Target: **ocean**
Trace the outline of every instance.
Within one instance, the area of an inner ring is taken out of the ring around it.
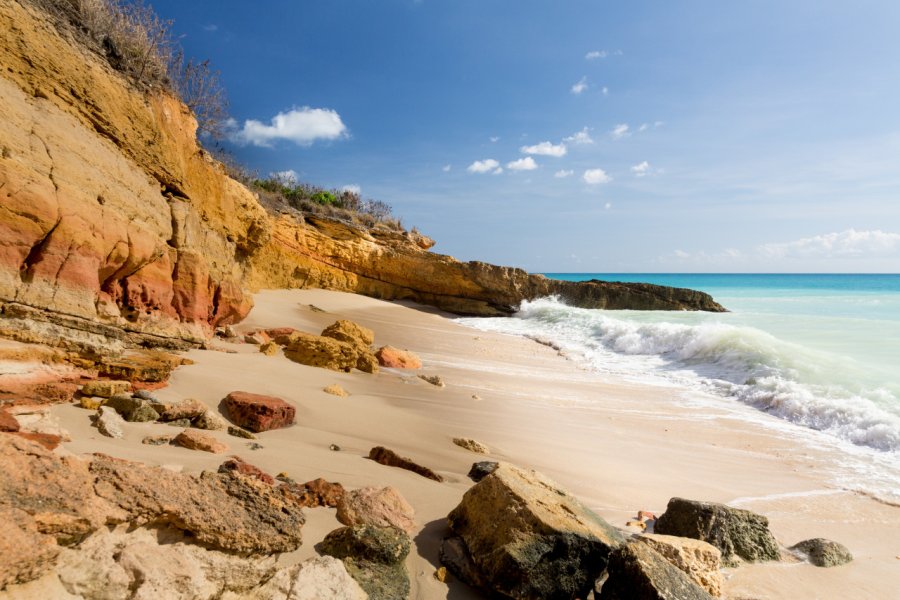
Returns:
[[[806,438],[811,443],[832,445],[848,458],[842,485],[894,499],[900,498],[900,275],[814,274],[646,274],[544,273],[549,278],[568,280],[638,281],[707,291],[731,312],[607,311],[569,307],[557,298],[544,298],[522,303],[514,318],[466,318],[459,321],[475,328],[532,337],[551,342],[590,369],[648,383],[681,387],[753,408],[761,415],[778,418],[785,436],[816,432]]]

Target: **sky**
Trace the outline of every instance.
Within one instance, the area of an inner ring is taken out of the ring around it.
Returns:
[[[260,174],[290,172],[302,181],[330,188],[357,188],[364,197],[386,201],[406,225],[435,238],[434,252],[545,272],[900,272],[900,2],[885,0],[612,1],[594,0],[258,0],[150,0],[159,15],[174,22],[173,31],[189,56],[209,60],[221,74],[233,120],[223,147]]]

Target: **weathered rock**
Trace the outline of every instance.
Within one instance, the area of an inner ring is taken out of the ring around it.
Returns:
[[[475,453],[486,454],[490,452],[489,448],[485,445],[471,438],[453,438],[453,443],[458,446]]]
[[[232,426],[228,426],[227,430],[228,434],[237,437],[247,439],[256,439],[256,436],[250,432],[243,429],[239,427]]]
[[[206,405],[202,402],[193,398],[166,400],[160,400],[156,398],[146,401],[159,415],[159,419],[165,422],[186,419],[193,420],[203,415],[208,410]]]
[[[19,437],[23,439],[35,442],[39,444],[48,450],[55,450],[64,440],[60,435],[45,433],[24,431],[12,432],[11,435]]]
[[[265,333],[278,345],[284,346],[289,344],[292,340],[291,335],[299,330],[292,327],[279,327],[265,330]]]
[[[194,429],[187,429],[175,437],[172,441],[173,444],[192,450],[198,450],[218,454],[222,454],[228,451],[228,446],[209,434],[206,434]]]
[[[151,422],[159,419],[159,415],[147,402],[142,402],[138,407],[129,414],[128,421],[135,422]]]
[[[657,534],[640,534],[635,538],[641,542],[647,544],[674,566],[684,572],[697,584],[707,591],[710,595],[717,597],[721,595],[722,577],[721,570],[721,552],[711,544],[695,539]]]
[[[250,344],[261,345],[266,343],[270,341],[269,336],[263,331],[258,331],[249,333],[244,336],[244,341]]]
[[[426,467],[419,465],[408,458],[402,457],[397,454],[394,451],[381,446],[378,446],[371,449],[368,458],[383,465],[396,467],[411,471],[425,477],[439,482],[443,482],[443,477]]]
[[[5,410],[16,419],[21,433],[45,434],[63,439],[67,441],[71,439],[68,431],[62,427],[58,417],[54,416],[47,405],[18,405],[7,407]]]
[[[193,426],[199,429],[219,431],[218,430],[225,430],[228,426],[227,422],[215,412],[208,408],[204,413],[192,421]]]
[[[116,395],[122,395],[131,392],[132,387],[130,381],[108,380],[97,380],[85,383],[82,387],[81,394],[85,396],[95,396],[105,398],[109,398]]]
[[[142,444],[158,446],[163,445],[169,445],[172,441],[172,436],[160,435],[155,436],[147,436],[142,439]]]
[[[259,351],[267,356],[273,356],[277,354],[279,346],[274,342],[269,341],[260,345]]]
[[[364,524],[384,527],[389,526],[398,528],[412,535],[416,528],[414,509],[405,499],[395,487],[388,486],[383,488],[369,487],[348,491],[341,497],[337,505],[337,520],[343,524],[350,526]]]
[[[0,432],[19,432],[20,426],[17,420],[6,410],[0,407]]]
[[[750,511],[732,508],[722,504],[693,501],[680,498],[673,498],[669,501],[665,513],[657,519],[654,529],[655,533],[698,539],[710,543],[722,552],[722,560],[727,565],[737,565],[736,557],[749,561],[777,560],[781,557],[778,545],[768,528],[768,518]]]
[[[379,366],[378,361],[374,354],[370,352],[361,352],[358,356],[356,367],[359,370],[363,372],[373,374],[378,372]]]
[[[394,600],[407,598],[410,590],[409,578],[403,563],[409,552],[411,543],[408,535],[398,529],[391,527],[378,527],[370,525],[357,525],[350,527],[346,527],[330,532],[319,546],[320,552],[342,560],[348,572],[360,585],[372,600]]]
[[[278,428],[287,427],[293,424],[295,419],[296,409],[280,398],[238,391],[230,393],[223,401],[224,412],[229,419],[238,426],[256,433]]]
[[[302,484],[291,483],[285,486],[285,491],[294,495],[300,505],[310,508],[320,507],[324,506],[333,508],[339,506],[345,495],[345,490],[341,484],[336,482],[328,482],[320,477],[316,479]]]
[[[219,466],[218,471],[220,473],[234,472],[248,477],[252,477],[266,484],[271,485],[275,485],[275,479],[270,475],[261,469],[251,464],[244,461],[237,456],[233,456]]]
[[[374,332],[370,329],[366,328],[348,320],[338,320],[333,324],[326,328],[321,333],[322,336],[332,338],[355,346],[362,351],[368,351],[369,347],[374,343]]]
[[[815,538],[802,541],[790,548],[793,551],[798,552],[807,557],[809,562],[818,567],[830,567],[842,565],[852,561],[853,557],[849,550],[842,544],[822,538]]]
[[[445,384],[442,378],[438,375],[419,375],[419,378],[434,386],[441,388],[445,387]]]
[[[145,389],[140,389],[135,391],[132,395],[135,398],[150,401],[152,406],[157,400],[156,396],[149,390]]]
[[[422,367],[421,360],[414,354],[406,350],[402,350],[391,346],[383,346],[376,351],[375,355],[378,360],[380,366],[391,368],[410,369],[417,369]]]
[[[333,443],[329,445],[329,450],[334,451],[341,451],[341,447],[338,445]]]
[[[190,419],[184,418],[183,419],[179,419],[172,421],[164,423],[168,426],[179,428],[187,428],[191,427],[192,423],[191,423]]]
[[[103,406],[113,409],[121,415],[125,420],[130,422],[139,421],[148,421],[157,420],[159,416],[158,412],[151,407],[148,401],[123,395],[110,397]]]
[[[343,562],[330,556],[321,556],[304,561],[298,565],[280,570],[270,579],[264,587],[249,596],[254,600],[367,600],[368,596],[354,579],[349,574]]]
[[[117,411],[110,407],[106,406],[101,406],[96,419],[95,424],[100,433],[108,437],[115,438],[120,438],[124,437],[124,421]]]
[[[184,364],[191,364],[189,360],[178,356],[157,350],[130,351],[123,359],[111,359],[103,358],[97,363],[98,372],[101,376],[119,380],[126,380],[133,383],[138,382],[160,383],[167,381],[174,369]]]
[[[536,472],[523,470],[503,462],[496,470],[469,489],[458,506],[448,515],[450,531],[463,542],[465,553],[471,559],[471,568],[456,570],[458,561],[448,561],[446,565],[459,579],[488,591],[518,598],[567,598],[584,597],[605,568],[610,553],[624,541],[621,534],[553,482]]]
[[[494,461],[480,461],[473,464],[467,476],[473,481],[478,482],[495,471],[499,465],[499,463]]]
[[[341,397],[346,397],[350,394],[344,390],[339,384],[333,384],[323,388],[323,391],[329,394]]]
[[[448,577],[448,572],[446,567],[442,566],[435,570],[433,575],[435,579],[443,583],[447,581]]]
[[[338,341],[332,338],[314,335],[301,332],[295,332],[289,345],[285,347],[284,352],[285,357],[300,364],[340,371],[349,372],[358,365],[359,351],[350,343]]]
[[[97,410],[106,402],[107,398],[88,396],[82,396],[79,400],[79,406],[86,409],[91,410]]]
[[[599,600],[712,600],[713,596],[694,582],[688,575],[670,563],[646,543],[632,542],[621,546],[610,554],[607,570],[608,576],[600,591]]]

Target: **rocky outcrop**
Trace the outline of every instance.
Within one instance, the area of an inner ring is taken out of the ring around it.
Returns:
[[[722,558],[726,565],[736,565],[739,559],[750,561],[780,560],[780,551],[777,542],[769,530],[767,518],[747,510],[732,508],[722,504],[688,500],[680,498],[671,498],[665,512],[656,520],[654,533],[698,539],[710,543],[722,552]]]
[[[553,482],[536,472],[523,470],[503,462],[496,469],[467,491],[460,503],[447,517],[451,534],[442,547],[441,560],[458,578],[489,592],[516,598],[569,599],[586,596],[605,568],[610,553],[623,542],[622,535]]]
[[[368,458],[383,465],[405,469],[432,480],[439,482],[443,482],[443,477],[427,467],[420,465],[408,458],[400,456],[392,450],[381,446],[371,448]]]
[[[317,547],[322,553],[342,560],[348,572],[360,585],[367,594],[370,600],[398,600],[407,598],[410,590],[409,578],[403,562],[410,550],[411,541],[408,535],[401,530],[391,527],[381,527],[370,525],[356,525],[338,529],[329,533]]]
[[[308,508],[323,507],[329,507],[333,508],[338,507],[342,503],[346,493],[344,488],[340,483],[334,482],[329,482],[321,478],[316,479],[302,484],[284,484],[285,491],[294,495],[298,504]]]
[[[294,423],[296,409],[282,399],[275,397],[237,391],[229,394],[222,402],[226,416],[234,423],[240,427],[256,433],[277,428],[288,427]]]
[[[372,525],[382,527],[395,527],[410,534],[416,529],[415,512],[413,508],[400,493],[397,489],[391,486],[382,488],[370,487],[361,488],[344,493],[337,504],[337,520],[347,526],[361,525]]]
[[[789,548],[805,557],[814,565],[820,567],[830,567],[837,566],[851,562],[853,557],[849,550],[843,544],[822,538],[812,538],[814,539],[805,540]]]
[[[711,600],[715,598],[694,582],[682,571],[671,564],[648,544],[632,542],[618,548],[610,555],[607,569],[608,575],[598,596],[599,600]]]

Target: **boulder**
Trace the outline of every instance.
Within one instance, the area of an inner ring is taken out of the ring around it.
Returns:
[[[142,350],[130,352],[121,358],[111,359],[102,359],[97,365],[99,376],[133,382],[141,382],[158,383],[167,381],[174,369],[184,364],[190,364],[190,360],[158,350]]]
[[[349,372],[358,365],[359,352],[354,345],[331,338],[300,332],[296,332],[291,335],[291,342],[285,347],[284,352],[285,357],[300,364],[340,371]]]
[[[0,407],[0,432],[19,432],[20,426],[17,420],[6,410]]]
[[[116,395],[123,395],[131,392],[132,386],[130,381],[118,380],[96,380],[85,383],[81,389],[81,394],[85,396],[95,396],[105,398],[109,398]]]
[[[345,490],[341,484],[336,482],[329,482],[321,478],[316,479],[302,484],[291,483],[283,486],[286,492],[294,495],[300,505],[311,508],[320,507],[328,507],[335,508],[341,503],[345,495]]]
[[[224,430],[229,425],[217,413],[210,409],[206,409],[204,413],[192,421],[193,426],[199,429],[210,430]]]
[[[321,556],[306,560],[298,565],[281,569],[257,592],[246,596],[254,600],[367,600],[368,596],[356,581],[351,577],[342,561],[330,556]]]
[[[668,562],[663,556],[644,543],[632,542],[615,549],[610,556],[607,568],[608,576],[599,593],[598,600],[712,600],[713,596],[694,582],[688,575]]]
[[[371,449],[368,458],[386,466],[396,467],[411,471],[425,477],[439,482],[443,482],[443,477],[437,474],[429,468],[419,465],[408,458],[402,457],[392,450],[386,448],[381,446],[378,446]]]
[[[395,487],[388,486],[383,488],[367,487],[345,492],[337,504],[337,520],[343,524],[350,526],[364,524],[384,527],[388,526],[395,527],[411,535],[416,528],[414,508],[405,499]]]
[[[338,384],[333,384],[323,388],[323,392],[333,395],[341,397],[346,397],[350,394],[345,390]]]
[[[229,394],[223,401],[224,412],[231,421],[241,427],[255,433],[289,426],[293,424],[295,419],[296,409],[280,398],[238,391]]]
[[[486,454],[490,452],[487,446],[471,438],[453,438],[453,443],[458,446],[475,453]]]
[[[480,481],[485,477],[495,471],[499,465],[499,463],[494,461],[480,461],[473,464],[467,476],[476,483]]]
[[[267,342],[260,345],[259,351],[267,356],[273,356],[277,354],[279,345],[274,342]]]
[[[830,567],[842,565],[852,561],[853,557],[849,550],[842,544],[822,538],[813,538],[798,543],[789,549],[803,555],[808,559],[810,563],[818,567]]]
[[[732,508],[722,504],[695,501],[678,498],[672,498],[668,503],[666,511],[656,520],[654,533],[698,539],[710,543],[722,552],[722,559],[727,566],[733,566],[739,563],[738,558],[750,561],[779,560],[780,552],[777,542],[769,530],[767,518],[747,510]]]
[[[722,577],[721,570],[721,552],[712,545],[702,541],[688,538],[656,534],[639,534],[635,539],[650,546],[674,566],[684,572],[697,584],[707,591],[710,595],[717,597],[721,595]]]
[[[107,400],[104,406],[113,409],[121,415],[126,421],[133,422],[144,422],[157,420],[160,416],[158,412],[145,400],[122,395],[118,395],[112,397]]]
[[[417,369],[422,367],[421,360],[414,354],[406,350],[402,350],[391,346],[384,346],[374,352],[380,366],[391,368],[408,369]]]
[[[210,435],[194,429],[186,429],[175,437],[172,441],[173,444],[192,450],[198,450],[218,454],[222,454],[228,451],[228,446]]]
[[[360,371],[372,374],[377,373],[379,366],[378,361],[374,354],[370,352],[361,352],[358,357],[356,367]]]
[[[96,418],[95,424],[100,433],[108,437],[115,438],[120,438],[124,437],[124,421],[117,411],[110,407],[106,406],[101,406],[98,414]]]
[[[371,600],[394,600],[407,598],[410,590],[409,578],[404,565],[404,560],[409,552],[411,544],[409,536],[401,530],[391,527],[379,527],[371,525],[356,525],[338,529],[329,533],[317,548],[323,553],[342,560],[348,572],[360,585]]]
[[[202,402],[192,398],[165,400],[153,399],[147,401],[152,408],[159,414],[159,419],[165,422],[186,419],[192,420],[201,416],[208,410],[206,405]]]
[[[332,338],[344,342],[349,343],[364,351],[368,351],[369,347],[374,343],[374,332],[370,329],[366,328],[348,320],[338,320],[333,324],[324,329],[321,333],[322,336]]]
[[[220,465],[218,469],[219,473],[235,472],[241,475],[254,478],[266,484],[271,485],[275,485],[275,479],[270,475],[261,469],[251,464],[244,461],[239,457],[233,456]]]
[[[443,556],[453,556],[459,560],[447,560],[444,565],[460,579],[487,592],[518,598],[569,599],[586,595],[605,568],[609,554],[623,542],[621,534],[570,494],[539,473],[520,469],[507,463],[500,463],[494,471],[468,490],[457,507],[447,517],[452,537],[444,542]]]

